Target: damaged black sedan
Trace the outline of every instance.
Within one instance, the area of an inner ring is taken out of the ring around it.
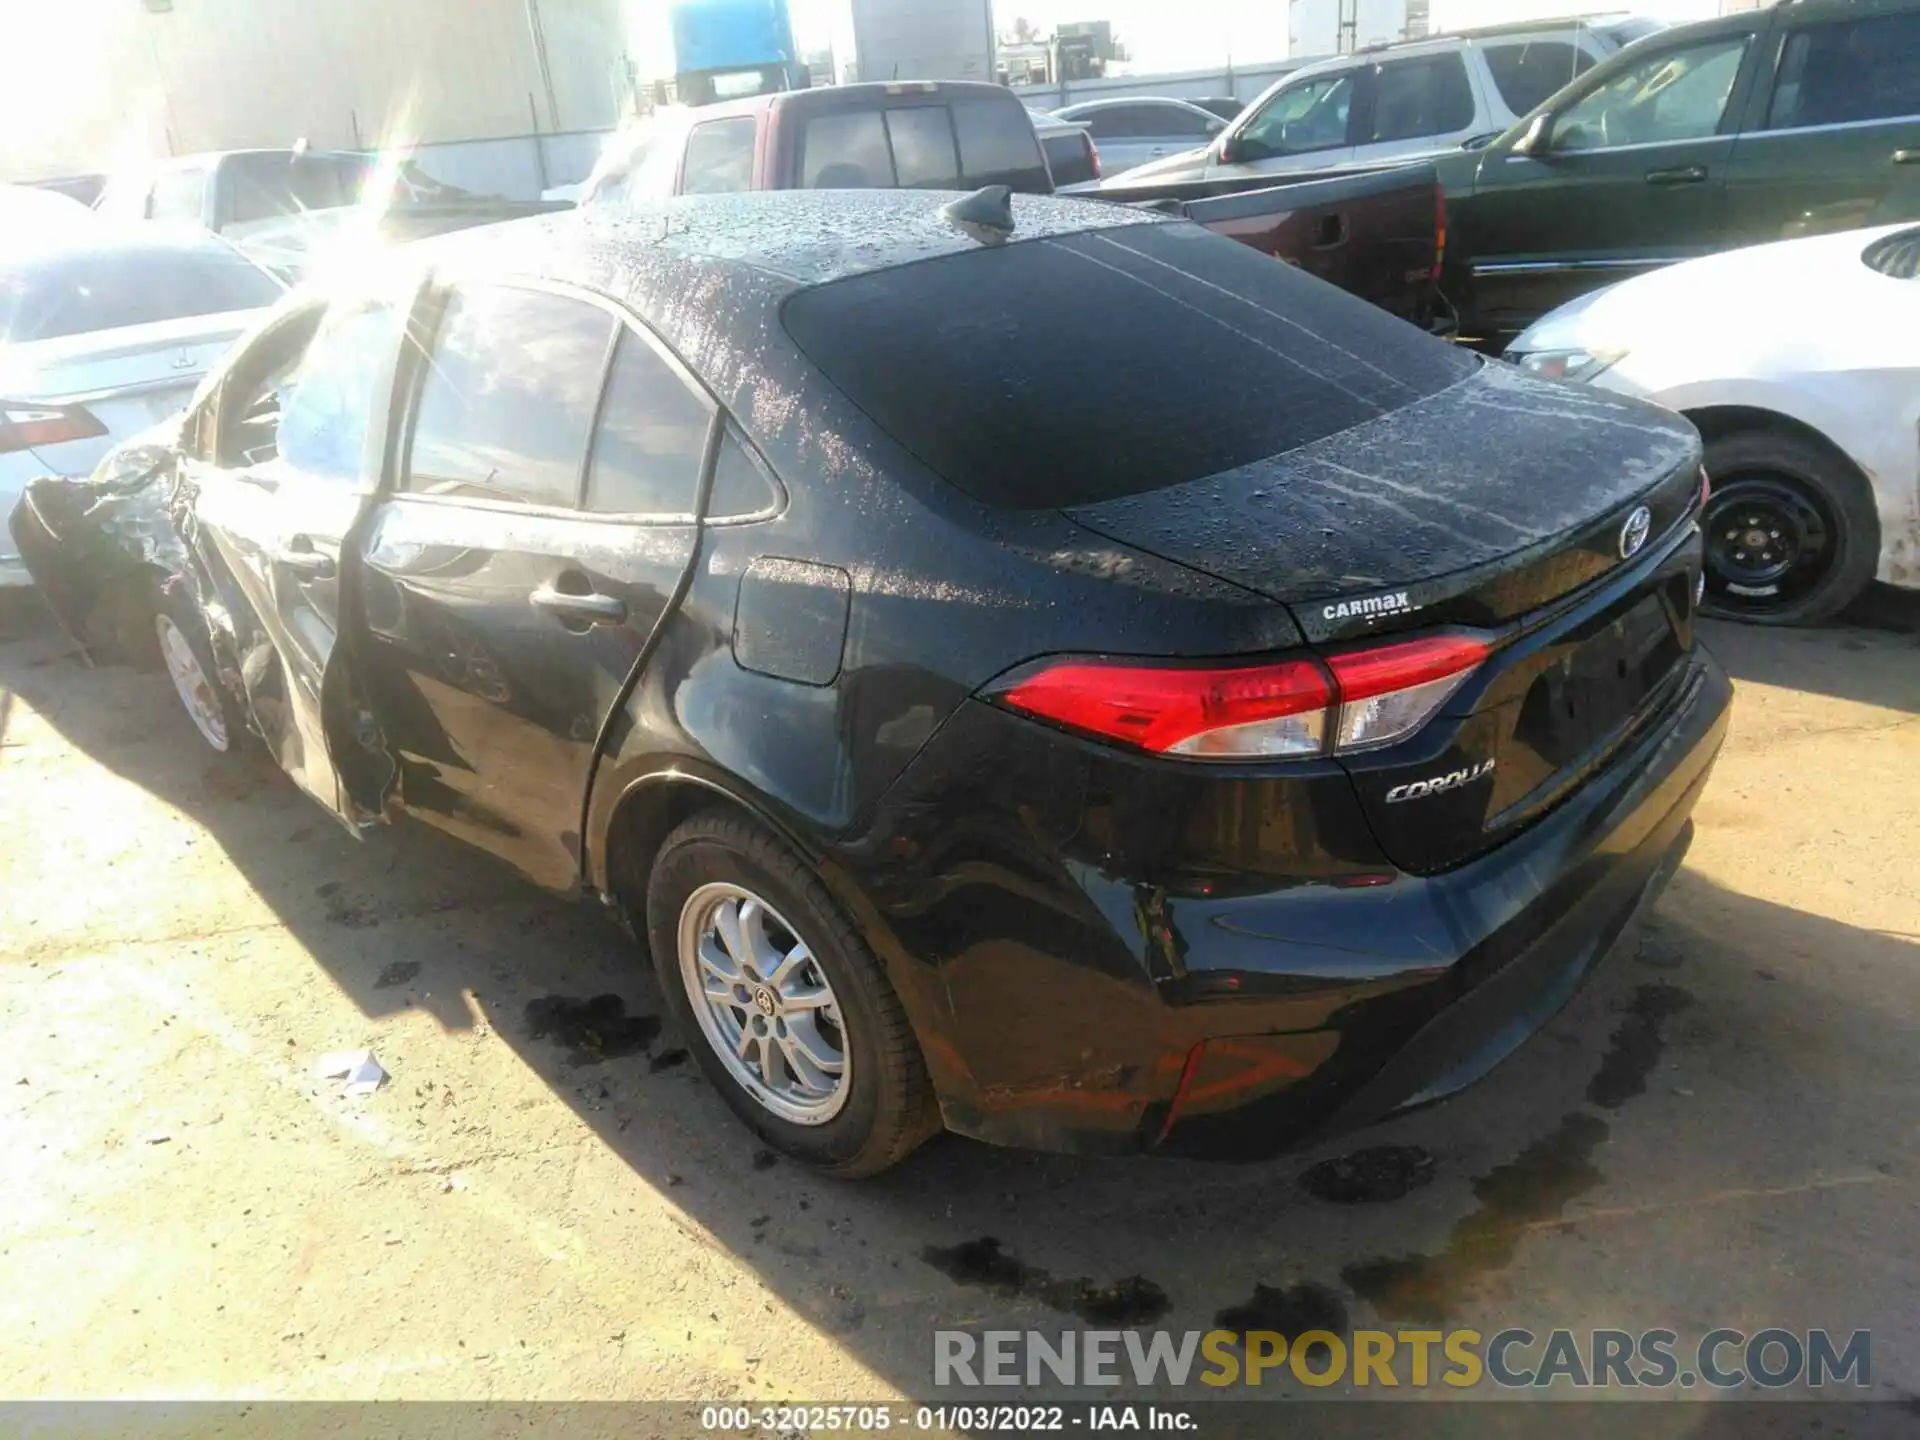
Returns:
[[[35,485],[12,521],[34,576],[83,641],[153,635],[195,726],[217,751],[258,736],[299,784],[353,828],[404,815],[452,832],[547,887],[602,897],[645,939],[668,1004],[721,1094],[765,1141],[841,1175],[878,1171],[943,1126],[994,1142],[1086,1152],[1248,1157],[1452,1093],[1492,1068],[1564,1002],[1679,861],[1726,723],[1730,685],[1697,642],[1699,439],[1664,411],[1491,366],[1224,238],[1142,213],[1019,196],[1006,216],[919,191],[684,198],[625,215],[562,215],[444,240],[350,290],[295,296],[227,358],[172,434],[118,456],[88,485]]]

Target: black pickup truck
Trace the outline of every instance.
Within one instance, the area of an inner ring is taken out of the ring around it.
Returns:
[[[1003,87],[965,82],[864,83],[765,95],[723,104],[661,112],[612,140],[583,190],[582,205],[615,205],[680,195],[753,190],[904,188],[967,189],[1002,183],[1017,192],[1043,194],[1057,190],[1030,113]],[[1181,216],[1300,268],[1426,328],[1434,323],[1445,213],[1432,165],[1342,172],[1276,183],[1269,177],[1064,190],[1091,203],[1132,203]]]

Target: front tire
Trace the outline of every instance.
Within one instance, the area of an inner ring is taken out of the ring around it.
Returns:
[[[221,684],[204,621],[192,599],[173,584],[163,588],[153,623],[160,655],[185,713],[207,745],[218,754],[231,757],[239,752],[246,733],[244,717],[238,705]]]
[[[706,1075],[740,1118],[770,1146],[823,1171],[847,1178],[869,1176],[898,1162],[938,1129],[937,1111],[915,1036],[878,961],[811,870],[766,830],[740,817],[708,812],[684,822],[663,843],[647,889],[646,932],[664,999]]]
[[[1762,429],[1727,434],[1707,443],[1704,459],[1711,491],[1701,520],[1706,552],[1705,615],[1777,626],[1812,624],[1833,616],[1852,602],[1872,579],[1877,566],[1880,537],[1877,509],[1870,486],[1853,466],[1821,444],[1792,432]]]

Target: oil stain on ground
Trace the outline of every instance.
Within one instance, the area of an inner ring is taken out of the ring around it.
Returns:
[[[1342,1279],[1371,1305],[1382,1319],[1437,1323],[1447,1320],[1477,1280],[1510,1264],[1529,1229],[1558,1218],[1568,1203],[1600,1183],[1602,1176],[1592,1162],[1593,1153],[1609,1134],[1608,1123],[1583,1111],[1566,1114],[1555,1130],[1472,1184],[1479,1206],[1455,1225],[1441,1254],[1362,1260],[1342,1268]]]
[[[1315,1164],[1301,1175],[1300,1184],[1314,1197],[1331,1203],[1348,1204],[1393,1201],[1431,1182],[1435,1173],[1435,1160],[1430,1151],[1415,1145],[1383,1145],[1365,1148]]]
[[[583,1001],[561,996],[547,996],[529,1002],[524,1013],[530,1037],[568,1048],[567,1064],[577,1068],[644,1052],[661,1029],[661,1021],[653,1015],[627,1015],[625,1001],[616,994],[602,994]]]
[[[1220,1310],[1215,1317],[1215,1325],[1244,1337],[1250,1332],[1267,1331],[1284,1336],[1290,1344],[1301,1335],[1314,1331],[1324,1331],[1340,1337],[1349,1333],[1349,1312],[1338,1294],[1327,1286],[1310,1281],[1288,1287],[1272,1287],[1256,1283],[1252,1296],[1247,1302]],[[1330,1353],[1324,1342],[1317,1341],[1307,1348],[1306,1359],[1313,1363],[1323,1363]]]
[[[1609,1048],[1587,1089],[1588,1101],[1605,1109],[1617,1109],[1627,1100],[1644,1093],[1647,1080],[1665,1048],[1662,1022],[1686,1009],[1693,1001],[1691,993],[1680,987],[1663,983],[1638,986],[1629,1002],[1625,1016],[1611,1037]]]
[[[1085,1277],[1059,1278],[1003,1252],[999,1240],[990,1236],[949,1247],[925,1246],[921,1259],[958,1284],[980,1287],[1006,1298],[1035,1300],[1053,1309],[1073,1313],[1088,1323],[1115,1327],[1147,1324],[1167,1314],[1172,1304],[1161,1286],[1136,1274],[1102,1286]]]

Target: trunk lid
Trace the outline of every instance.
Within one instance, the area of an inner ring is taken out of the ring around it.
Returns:
[[[1251,589],[1288,605],[1311,644],[1330,650],[1362,646],[1373,636],[1459,625],[1492,635],[1498,647],[1428,723],[1406,741],[1341,758],[1381,848],[1399,868],[1425,875],[1460,865],[1525,827],[1595,774],[1676,696],[1693,643],[1693,597],[1701,550],[1692,518],[1700,494],[1698,437],[1685,421],[1649,406],[1488,366],[1451,389],[1268,461],[1178,487],[1070,509],[1071,516],[1102,534]]]
[[[1664,536],[1697,499],[1700,444],[1692,425],[1667,411],[1591,389],[1535,379],[1491,362],[1449,388],[1286,453],[1192,482],[1067,509],[1073,520],[1112,539],[1216,576],[1290,606],[1310,642],[1331,642],[1444,623],[1486,626],[1515,619],[1591,582],[1621,563],[1620,527],[1641,503],[1651,510],[1648,537]]]
[[[49,472],[66,476],[86,476],[111,446],[168,418],[186,405],[204,376],[266,309],[189,317],[10,346],[0,367],[0,398],[83,407],[105,427],[106,434],[36,448],[34,454]]]

